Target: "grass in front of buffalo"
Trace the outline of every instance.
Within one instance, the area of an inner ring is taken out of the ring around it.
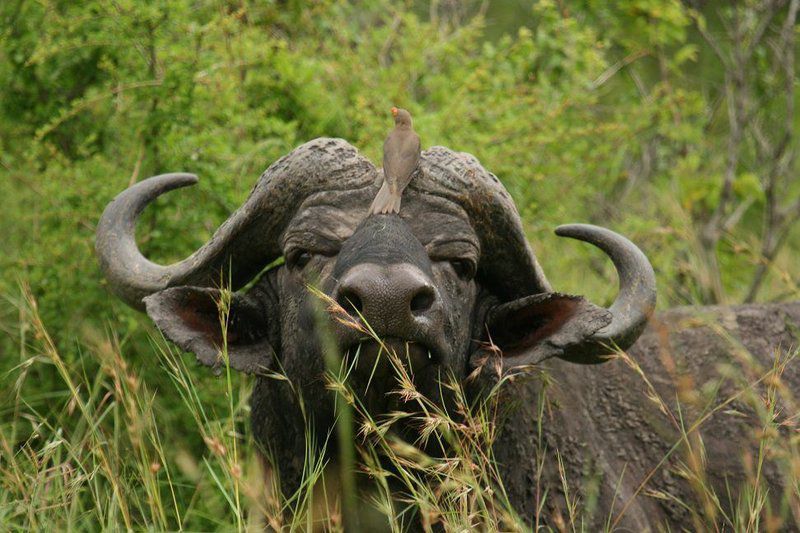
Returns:
[[[212,405],[202,399],[199,369],[188,367],[192,357],[182,355],[162,340],[153,341],[152,354],[170,378],[170,390],[153,390],[126,361],[124,340],[116,339],[114,332],[85,332],[78,362],[67,365],[38,315],[35,300],[24,287],[18,305],[21,319],[19,363],[3,378],[0,436],[0,525],[10,531],[183,530],[263,530],[264,526],[284,530],[343,530],[347,515],[355,507],[370,528],[380,526],[399,532],[419,523],[426,530],[525,530],[525,524],[509,505],[490,449],[496,435],[497,395],[470,406],[458,382],[446,381],[458,405],[456,417],[417,392],[401,361],[403,355],[385,351],[399,378],[396,392],[419,407],[415,416],[426,439],[439,439],[456,453],[447,458],[428,455],[421,448],[398,438],[390,428],[409,414],[394,413],[382,418],[370,417],[346,382],[352,361],[329,358],[328,387],[336,393],[340,419],[339,440],[355,444],[341,449],[338,463],[327,464],[315,447],[309,445],[305,462],[305,482],[298,493],[284,498],[265,482],[248,427],[250,380],[226,369],[220,380],[210,382],[225,399]],[[702,506],[688,506],[697,529],[748,531],[775,530],[798,525],[800,518],[800,458],[795,398],[780,378],[797,353],[777,358],[774,368],[763,369],[741,352],[737,370],[727,369],[727,377],[742,384],[734,397],[716,398],[692,426],[659,395],[641,368],[625,354],[618,354],[640,378],[651,399],[679,430],[680,438],[671,449]],[[721,503],[729,496],[715,493],[709,483],[697,427],[734,402],[743,402],[759,415],[758,456],[741,458],[749,467],[750,476],[732,515],[723,516]],[[542,516],[558,530],[584,531],[585,502],[578,480],[567,479],[560,469],[567,506],[562,517]],[[782,509],[771,509],[762,470],[767,458],[785,466],[786,492]],[[176,395],[191,434],[176,438],[175,429],[164,425],[160,395]],[[55,369],[57,376],[46,395],[32,396],[23,393],[43,365]],[[356,494],[353,483],[346,480],[349,461],[372,481],[372,491]],[[696,391],[687,383],[678,393],[684,398],[706,398],[710,391]],[[647,492],[645,478],[638,490],[649,497],[668,497]],[[607,528],[612,530],[619,515],[607,516]],[[192,440],[201,444],[194,449],[185,445]],[[651,473],[659,472],[668,456]],[[324,444],[327,436],[313,436]]]

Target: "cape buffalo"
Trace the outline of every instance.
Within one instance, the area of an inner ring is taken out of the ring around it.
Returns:
[[[603,362],[611,351],[628,348],[643,330],[656,302],[654,272],[642,252],[626,239],[606,229],[585,225],[563,226],[556,233],[598,245],[612,260],[620,276],[620,293],[610,309],[599,308],[580,297],[553,292],[525,238],[517,210],[499,180],[470,155],[435,146],[422,153],[420,171],[406,191],[400,215],[368,215],[369,206],[382,181],[381,173],[349,144],[339,139],[316,139],[296,149],[267,168],[242,206],[216,231],[210,241],[186,259],[169,266],[156,265],[142,256],[135,243],[135,223],[142,210],[163,192],[195,183],[194,175],[168,174],[141,181],[118,196],[105,210],[97,231],[97,253],[112,290],[131,306],[146,311],[166,337],[210,367],[220,368],[222,336],[217,307],[221,279],[233,290],[226,340],[231,367],[255,375],[251,424],[255,439],[280,464],[283,489],[290,491],[299,484],[306,444],[304,419],[293,390],[300,390],[315,427],[328,428],[334,420],[333,403],[322,379],[325,368],[319,337],[310,333],[318,325],[309,283],[348,312],[356,323],[363,320],[392,347],[407,347],[416,387],[427,396],[441,394],[440,380],[445,372],[465,378],[481,368],[491,382],[494,368],[501,374],[550,362],[560,383],[568,384],[569,394],[558,395],[562,414],[543,422],[532,408],[539,393],[531,383],[509,384],[522,413],[502,432],[497,447],[512,502],[528,518],[536,512],[533,432],[538,422],[547,427],[546,437],[574,455],[566,464],[577,472],[592,457],[607,478],[599,491],[600,505],[610,510],[634,492],[626,480],[616,503],[613,470],[622,467],[613,454],[622,449],[657,462],[663,444],[648,451],[636,429],[643,426],[636,401],[613,395],[631,385],[618,376],[619,364],[596,366],[552,364],[553,360],[587,364]],[[375,363],[379,348],[355,329],[332,319],[329,324],[341,354],[358,350],[363,361],[350,378],[355,384],[372,381],[364,401],[379,413],[403,407],[385,389],[392,386],[391,375]],[[620,523],[638,527],[660,520],[686,520],[678,513],[655,512],[655,502],[629,507]],[[640,425],[627,431],[614,420],[622,407]],[[289,383],[264,376],[279,366]],[[559,509],[557,490],[548,495],[552,513]],[[651,435],[647,437],[664,442],[670,435]],[[642,357],[651,361],[654,355],[643,348]]]

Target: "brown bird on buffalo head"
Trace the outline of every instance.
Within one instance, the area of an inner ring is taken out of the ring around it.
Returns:
[[[402,194],[418,166],[420,158],[420,138],[413,129],[411,116],[409,112],[404,109],[393,107],[391,111],[395,119],[395,127],[390,133],[383,146],[384,153],[383,160],[384,181],[370,208],[371,213],[399,213]]]

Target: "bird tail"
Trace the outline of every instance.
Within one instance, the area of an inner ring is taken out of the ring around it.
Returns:
[[[399,213],[401,202],[401,191],[394,191],[390,188],[388,183],[385,180],[381,188],[378,192],[371,206],[370,211],[373,214]]]

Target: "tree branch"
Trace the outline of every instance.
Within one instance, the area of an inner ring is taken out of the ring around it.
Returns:
[[[762,40],[768,27],[779,10],[785,4],[785,0],[772,0],[768,1],[765,9],[767,14],[760,19],[753,36],[744,55],[745,59],[749,60]]]
[[[800,217],[800,197],[785,208],[781,208],[781,200],[788,191],[789,181],[788,175],[796,158],[796,148],[792,143],[794,135],[795,106],[794,102],[795,64],[795,37],[794,28],[800,6],[800,0],[791,0],[785,21],[782,26],[779,39],[774,51],[783,74],[785,106],[783,126],[780,139],[772,150],[763,150],[771,144],[758,126],[753,128],[754,135],[762,150],[759,150],[759,162],[769,168],[763,184],[765,195],[765,209],[762,230],[760,259],[744,301],[751,302],[755,300],[775,258],[786,242],[792,226]]]

